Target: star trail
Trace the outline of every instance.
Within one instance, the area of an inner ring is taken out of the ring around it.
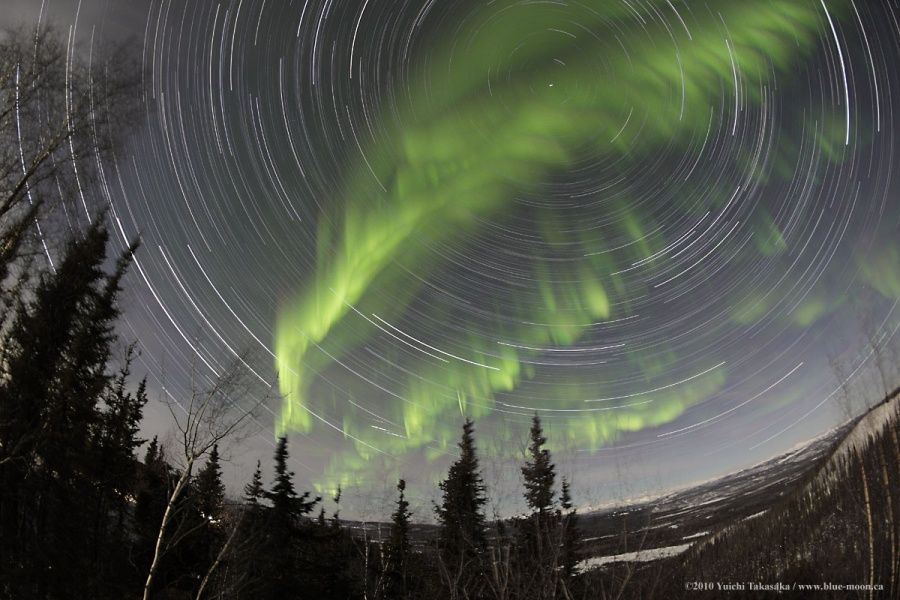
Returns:
[[[131,143],[102,166],[102,195],[122,244],[139,234],[143,242],[128,283],[125,336],[140,339],[142,364],[159,392],[177,398],[197,375],[213,379],[237,359],[259,384],[255,394],[277,396],[259,419],[265,441],[283,433],[296,438],[298,474],[320,489],[372,489],[401,473],[426,496],[452,454],[463,416],[475,418],[482,452],[499,466],[517,461],[532,414],[541,414],[553,451],[585,489],[603,489],[620,461],[635,465],[635,488],[664,487],[728,472],[818,434],[838,423],[832,400],[840,385],[828,362],[841,356],[855,385],[870,387],[871,337],[888,346],[900,320],[900,217],[894,141],[900,4],[851,0],[607,0],[557,1],[311,0],[155,1],[97,4],[98,24],[117,17],[132,30],[143,66],[142,107]]]

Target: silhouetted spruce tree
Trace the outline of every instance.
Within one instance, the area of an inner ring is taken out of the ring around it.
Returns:
[[[225,525],[225,490],[222,478],[218,447],[214,445],[206,461],[174,504],[170,517],[166,550],[159,562],[152,587],[157,593],[172,594],[179,593],[193,597],[215,561],[229,534]],[[157,488],[165,493],[154,497],[154,514],[147,524],[148,542],[158,536],[163,511],[169,500],[173,483],[177,481],[182,472],[169,470],[166,488]]]
[[[581,558],[580,551],[580,532],[578,528],[578,516],[571,497],[570,485],[567,479],[563,478],[561,483],[559,516],[562,540],[561,545],[562,555],[560,563],[564,574],[571,582],[575,575],[575,567]]]
[[[275,477],[272,488],[264,494],[271,501],[271,519],[287,524],[286,530],[297,527],[321,499],[317,497],[310,500],[310,492],[304,492],[301,496],[296,492],[293,482],[294,473],[288,470],[287,464],[288,454],[286,437],[281,437],[278,441],[275,454]]]
[[[198,511],[208,520],[213,521],[219,518],[224,505],[225,493],[225,488],[221,478],[222,472],[219,460],[218,445],[214,445],[206,463],[197,475],[195,485]]]
[[[342,496],[343,492],[342,487],[338,484],[333,500],[335,504],[335,510],[331,518],[331,523],[333,527],[341,527],[340,514],[340,503]]]
[[[191,523],[192,533],[191,545],[196,549],[196,573],[201,579],[213,563],[228,535],[224,528],[224,513],[225,487],[222,481],[222,473],[219,457],[218,446],[214,445],[204,465],[196,475],[191,492],[193,504],[192,520],[197,523]]]
[[[486,521],[483,508],[487,502],[485,487],[480,473],[474,438],[474,423],[468,419],[464,422],[462,438],[458,445],[460,449],[460,457],[450,466],[447,479],[440,483],[439,487],[443,493],[442,502],[436,509],[436,514],[440,527],[441,546],[449,552],[475,552],[485,547],[486,535]]]
[[[439,484],[442,495],[441,503],[434,508],[439,526],[438,541],[445,582],[456,581],[456,586],[464,588],[456,593],[473,594],[482,573],[481,556],[486,546],[486,521],[483,508],[487,502],[486,489],[480,474],[474,438],[474,423],[468,418],[463,425],[463,433],[459,444],[460,456],[449,468],[447,479]]]
[[[342,526],[338,518],[338,509],[341,492],[339,487],[332,499],[336,505],[335,512],[330,519],[326,519],[325,508],[321,510],[317,521],[304,529],[304,535],[301,542],[300,554],[302,567],[309,570],[310,597],[323,598],[351,598],[354,583],[349,574],[354,552],[352,540],[349,534]]]
[[[115,504],[111,508],[117,516],[117,526],[121,527],[127,512],[128,498],[134,491],[138,472],[135,452],[146,441],[138,436],[144,408],[148,400],[146,390],[146,379],[142,379],[134,392],[129,390],[128,381],[134,354],[134,345],[127,349],[124,364],[104,394],[102,411],[94,435],[95,460],[97,485],[105,494],[113,498]]]
[[[547,440],[543,433],[540,419],[536,414],[532,420],[532,425],[530,431],[530,441],[527,451],[529,459],[521,469],[524,480],[525,490],[525,498],[527,506],[543,520],[551,513],[554,503],[555,465],[552,463],[550,453],[544,446]]]
[[[83,320],[86,305],[96,298],[96,289],[103,277],[101,265],[105,255],[106,232],[97,224],[86,232],[84,238],[70,244],[64,259],[55,273],[44,272],[32,300],[21,300],[15,310],[15,318],[0,347],[3,361],[4,376],[0,386],[0,464],[17,464],[21,466],[32,464],[36,453],[44,449],[52,426],[69,417],[69,410],[58,416],[51,416],[51,409],[59,396],[67,391],[62,380],[64,371],[68,375],[68,355]]]
[[[42,597],[50,595],[103,596],[106,584],[92,576],[100,558],[89,546],[104,527],[92,516],[74,519],[70,516],[105,503],[102,486],[97,486],[97,432],[103,428],[102,402],[114,379],[107,369],[118,310],[116,300],[135,245],[127,249],[110,275],[103,271],[108,234],[99,219],[80,237],[69,244],[56,270],[43,272],[34,291],[17,299],[12,320],[0,339],[0,363],[3,373],[0,383],[0,539],[4,539],[4,558],[0,571],[6,592],[15,597]]]
[[[267,528],[268,508],[264,503],[266,492],[264,488],[260,461],[258,461],[250,480],[244,487],[243,505],[240,509],[242,513],[239,518],[239,531],[230,554],[232,558],[228,569],[223,569],[218,586],[227,593],[220,592],[221,597],[252,598],[263,598],[262,592],[266,590],[264,579],[268,534]]]
[[[385,600],[401,600],[408,597],[409,589],[407,570],[410,558],[410,549],[409,530],[411,513],[409,509],[409,503],[405,497],[406,481],[400,478],[397,486],[398,492],[398,497],[395,510],[392,515],[392,521],[390,535],[386,551],[386,559],[384,596]]]
[[[249,483],[244,486],[244,496],[245,502],[253,507],[258,505],[260,500],[264,498],[264,490],[262,480],[261,464],[259,460]]]
[[[155,435],[150,441],[144,455],[143,464],[147,466],[155,465],[160,458],[160,451],[158,439],[158,436]]]
[[[288,470],[287,464],[288,454],[286,436],[278,439],[275,454],[275,478],[271,489],[264,494],[272,506],[266,511],[265,526],[265,538],[262,543],[260,560],[263,570],[260,585],[260,597],[270,599],[311,597],[308,583],[303,576],[308,574],[300,563],[301,542],[304,541],[307,516],[319,501],[319,497],[311,499],[308,491],[298,496],[293,483],[294,472]]]
[[[528,459],[521,469],[525,488],[524,497],[530,514],[519,522],[519,567],[533,598],[554,598],[556,593],[557,566],[561,557],[560,538],[554,499],[555,468],[549,452],[544,446],[546,442],[539,417],[535,415],[532,420],[529,444],[527,450]]]
[[[525,488],[524,497],[530,513],[525,523],[522,524],[523,542],[523,549],[529,556],[540,557],[544,550],[544,545],[553,521],[555,470],[549,451],[544,446],[547,440],[543,433],[539,417],[534,415],[530,432],[530,440],[527,450],[528,459],[521,469]]]
[[[133,355],[133,345],[126,352],[124,364],[104,393],[100,418],[93,433],[93,447],[92,472],[89,477],[95,485],[94,505],[83,508],[85,520],[90,518],[92,538],[89,544],[93,567],[90,575],[96,580],[95,597],[99,597],[103,589],[109,590],[112,597],[123,597],[131,593],[136,584],[129,560],[130,552],[122,552],[132,544],[131,526],[131,499],[137,489],[139,464],[135,456],[136,449],[144,442],[139,436],[140,423],[147,400],[145,380],[140,381],[135,391],[129,389],[128,382]]]
[[[65,597],[122,598],[127,587],[127,534],[122,532],[123,500],[130,495],[130,477],[120,470],[133,462],[126,439],[113,440],[114,420],[130,420],[107,403],[117,395],[108,367],[120,282],[135,247],[127,249],[111,274],[106,271],[107,232],[100,219],[65,244],[65,220],[52,216],[75,188],[86,193],[100,158],[126,130],[120,117],[138,105],[127,98],[140,79],[123,52],[112,58],[107,52],[93,53],[89,64],[79,52],[68,53],[65,37],[48,27],[34,29],[12,28],[0,36],[0,104],[0,597],[21,598]],[[140,413],[132,394],[119,395],[128,411]],[[44,262],[44,253],[54,255],[55,266]],[[35,225],[40,219],[43,232],[38,237]],[[89,192],[81,197],[90,203]]]

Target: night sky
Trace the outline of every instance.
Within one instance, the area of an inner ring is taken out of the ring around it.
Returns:
[[[143,242],[124,292],[123,340],[137,339],[155,400],[147,410],[147,431],[165,433],[168,415],[160,399],[184,400],[194,379],[209,381],[238,361],[254,383],[246,403],[269,395],[256,435],[228,449],[235,493],[258,458],[268,462],[276,435],[288,434],[299,488],[346,489],[346,516],[374,516],[369,499],[387,494],[400,475],[411,482],[421,518],[429,518],[428,502],[453,455],[464,416],[475,418],[486,481],[502,513],[518,507],[518,468],[531,415],[540,414],[561,471],[574,479],[576,499],[582,507],[666,490],[742,469],[821,434],[840,422],[838,360],[859,407],[883,395],[868,339],[888,350],[900,321],[900,211],[895,154],[900,8],[895,0],[584,0],[580,2],[386,0],[6,1],[0,25],[53,20],[89,50],[90,40],[129,39],[144,68],[141,112],[129,142],[103,167],[117,245],[139,234]]]

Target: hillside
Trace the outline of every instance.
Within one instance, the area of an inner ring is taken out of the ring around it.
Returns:
[[[816,598],[897,597],[900,581],[898,541],[900,537],[900,442],[900,389],[858,419],[799,450],[722,479],[643,506],[619,509],[618,513],[586,516],[586,525],[613,527],[613,517],[618,516],[619,534],[586,541],[587,558],[582,564],[585,588],[601,590],[599,597],[648,598],[694,597],[698,593],[711,598],[752,593],[752,597],[784,597],[785,592],[800,597],[814,592]],[[625,533],[631,523],[630,539]]]
[[[829,432],[797,448],[753,466],[722,477],[685,488],[648,501],[581,514],[580,518],[584,555],[587,559],[584,568],[608,561],[611,556],[637,551],[649,551],[700,543],[714,532],[745,518],[751,518],[765,511],[806,481],[812,471],[822,464],[852,427],[846,426]]]
[[[684,565],[686,580],[777,581],[789,583],[883,586],[886,597],[895,597],[898,589],[898,540],[900,536],[896,515],[900,515],[900,445],[898,441],[900,395],[896,392],[859,419],[822,465],[803,486],[774,506],[760,518],[742,521],[723,529],[685,555]],[[846,591],[830,590],[836,597],[844,597]]]

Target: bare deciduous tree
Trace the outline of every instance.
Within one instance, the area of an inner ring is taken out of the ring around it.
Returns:
[[[175,457],[180,463],[177,478],[168,495],[165,509],[158,530],[152,558],[143,589],[143,600],[149,599],[154,579],[163,555],[193,532],[189,530],[169,532],[169,527],[178,509],[178,505],[190,483],[197,462],[209,453],[215,445],[223,446],[225,442],[236,442],[251,433],[255,410],[264,404],[267,398],[248,400],[251,396],[251,381],[243,357],[238,357],[231,366],[214,378],[208,386],[198,387],[196,374],[188,402],[183,405],[170,398],[166,403],[175,424],[179,456]],[[221,560],[221,554],[214,565]]]
[[[0,43],[0,224],[0,265],[5,265],[23,249],[24,237],[47,211],[41,207],[78,207],[91,220],[97,206],[106,205],[89,197],[92,192],[102,192],[103,186],[90,186],[102,173],[101,164],[130,130],[138,105],[140,70],[127,45],[114,48],[81,48],[50,26],[38,29],[21,29],[9,32]]]
[[[195,600],[200,600],[203,596],[210,582],[212,577],[220,566],[225,558],[231,552],[238,534],[242,527],[247,514],[245,510],[239,510],[228,516],[233,519],[233,523],[229,524],[230,533],[220,548],[218,553],[202,578],[200,585],[195,596]]]

